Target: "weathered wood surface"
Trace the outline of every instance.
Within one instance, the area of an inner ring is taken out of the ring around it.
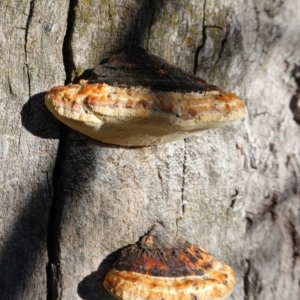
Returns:
[[[300,129],[289,106],[292,97],[298,93],[292,70],[299,59],[300,1],[253,1],[243,4],[233,1],[153,1],[111,1],[79,0],[47,2],[42,0],[16,1],[1,1],[0,20],[1,57],[0,146],[0,225],[1,231],[0,260],[0,290],[5,299],[83,299],[87,300],[112,299],[101,286],[101,280],[114,259],[114,251],[137,240],[156,221],[162,221],[170,232],[206,248],[218,258],[233,266],[237,274],[237,284],[231,299],[299,299],[299,258],[300,254],[299,189]],[[242,97],[248,106],[249,118],[239,124],[226,128],[204,132],[186,140],[155,147],[129,149],[102,144],[91,140],[60,125],[46,110],[43,104],[43,93],[52,86],[69,82],[121,47],[133,43],[138,43],[172,63]]]
[[[66,1],[56,1],[55,6],[47,1],[0,1],[0,70],[1,74],[0,87],[0,215],[0,297],[7,300],[16,299],[45,299],[47,292],[45,267],[48,261],[47,248],[47,231],[49,210],[51,206],[53,194],[52,181],[52,174],[57,152],[59,123],[54,121],[43,105],[43,93],[53,85],[63,81],[65,75],[61,47],[66,26],[66,12],[68,8]]]
[[[250,12],[250,6],[246,12],[244,22],[250,24],[250,20],[256,19],[254,31],[255,35],[246,26],[243,34],[248,55],[245,60],[249,62],[244,85],[249,114],[249,130],[248,140],[251,147],[245,155],[249,163],[247,171],[246,191],[245,196],[247,228],[245,243],[245,299],[300,299],[300,293],[300,193],[300,179],[299,175],[300,167],[300,128],[294,119],[295,108],[291,110],[290,105],[298,91],[295,79],[295,70],[299,60],[300,41],[298,40],[300,19],[296,12],[300,9],[300,1],[254,1],[254,11]]]

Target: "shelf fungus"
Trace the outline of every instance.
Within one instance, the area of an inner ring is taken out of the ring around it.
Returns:
[[[50,111],[61,121],[70,127],[95,139],[103,142],[125,146],[145,146],[165,143],[190,136],[199,131],[227,125],[242,118],[245,113],[245,107],[243,103],[235,94],[226,92],[215,86],[207,83],[198,77],[186,73],[180,69],[170,65],[164,60],[149,53],[141,47],[134,47],[111,56],[94,69],[91,78],[78,84],[54,87],[45,95],[45,102]]]
[[[202,248],[196,245],[193,245],[188,242],[175,240],[167,234],[162,226],[157,224],[135,244],[124,248],[121,252],[120,256],[106,276],[103,285],[116,299],[123,300],[204,300],[226,299],[232,292],[235,281],[234,271],[227,265],[219,261],[209,254]]]

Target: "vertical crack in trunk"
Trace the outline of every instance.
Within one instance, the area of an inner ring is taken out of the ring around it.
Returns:
[[[149,39],[151,31],[152,25],[153,27],[154,20],[156,9],[156,2],[155,0],[153,1],[154,0],[149,0],[149,4],[150,8],[152,11],[151,17],[149,23],[147,35],[147,51],[149,48]]]
[[[221,42],[221,48],[217,59],[215,63],[214,64],[214,68],[217,65],[221,58],[225,48],[225,46],[227,42],[229,34],[230,29],[229,28],[229,24],[226,28],[225,36],[224,37]],[[217,26],[214,27],[217,28],[221,30],[221,28]]]
[[[28,16],[25,29],[25,42],[24,46],[25,60],[25,66],[28,80],[29,98],[31,97],[31,84],[29,71],[28,62],[28,41],[28,37],[29,27],[32,19],[34,8],[34,0],[31,0],[30,3],[30,7]]]
[[[250,257],[249,259],[245,259],[245,263],[247,264],[247,267],[244,273],[243,284],[244,282],[244,300],[249,300],[250,294],[249,295],[250,283],[250,278],[251,266],[251,262]]]
[[[202,40],[201,44],[197,47],[195,54],[194,65],[193,74],[196,75],[198,68],[199,63],[198,61],[200,52],[204,47],[207,38],[206,31],[205,19],[206,17],[206,0],[204,0],[203,7],[203,13],[202,30]]]
[[[62,284],[61,282],[62,276],[60,268],[60,245],[61,223],[63,208],[63,200],[61,197],[61,180],[60,175],[63,170],[63,165],[67,144],[67,139],[68,129],[64,124],[61,127],[60,137],[56,161],[53,172],[53,194],[52,205],[50,209],[48,224],[47,242],[47,246],[48,256],[49,260],[46,268],[47,278],[47,300],[57,300],[62,298]]]
[[[47,300],[57,300],[62,299],[62,275],[60,267],[60,254],[61,250],[60,246],[61,226],[64,204],[62,194],[62,176],[65,158],[66,156],[68,144],[68,136],[69,130],[66,126],[62,124],[59,138],[59,142],[56,160],[53,172],[53,196],[52,203],[49,214],[47,238],[48,263],[46,267],[47,279]],[[62,49],[63,55],[63,60],[66,76],[65,84],[71,83],[75,71],[75,67],[71,45],[71,40],[73,31],[75,15],[75,10],[78,0],[70,0],[67,21],[67,27]]]
[[[290,220],[287,227],[288,227],[291,238],[292,244],[292,251],[293,249],[292,258],[292,265],[295,266],[296,266],[297,262],[297,260],[300,256],[300,237],[297,231],[295,224],[291,221]],[[292,277],[294,277],[294,271],[292,274]]]
[[[185,185],[186,173],[187,165],[186,167],[187,157],[187,150],[186,139],[183,140],[184,144],[183,156],[182,169],[182,177],[181,192],[180,207],[178,210],[178,216],[176,220],[177,235],[178,235],[179,225],[180,220],[182,220],[184,216],[185,212]]]
[[[78,3],[78,0],[70,0],[69,7],[67,22],[67,27],[66,32],[63,43],[63,59],[66,76],[66,79],[65,84],[69,84],[74,78],[74,74],[76,70],[75,65],[73,58],[73,53],[71,44],[72,36],[74,28],[75,14],[75,9]]]
[[[187,148],[186,141],[184,138],[184,153],[183,162],[182,179],[181,197],[181,214],[183,218],[185,211],[185,199],[184,195],[185,189],[185,184],[186,170],[187,152]]]

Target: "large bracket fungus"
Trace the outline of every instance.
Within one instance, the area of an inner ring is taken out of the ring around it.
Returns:
[[[93,74],[89,80],[80,83],[54,87],[46,94],[45,99],[46,106],[59,120],[76,130],[102,142],[127,146],[144,146],[164,143],[190,136],[199,131],[227,125],[242,118],[245,113],[245,107],[242,101],[234,94],[225,92],[213,85],[208,84],[200,78],[186,73],[180,69],[170,65],[164,60],[154,55],[149,54],[142,47],[133,47],[127,50],[111,56],[94,69]]]
[[[108,273],[105,278],[103,285],[114,297],[121,300],[207,300],[226,299],[231,293],[233,289],[235,281],[235,274],[231,267],[219,261],[209,254],[202,248],[185,241],[174,240],[171,236],[167,234],[163,226],[159,224],[155,224],[152,229],[135,244],[124,248],[114,266]]]

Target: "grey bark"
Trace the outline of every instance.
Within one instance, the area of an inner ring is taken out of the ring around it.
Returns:
[[[231,299],[298,299],[300,295],[299,283],[300,279],[300,207],[299,198],[300,156],[299,125],[294,119],[292,108],[297,116],[299,89],[295,80],[299,77],[296,65],[299,61],[300,1],[290,0],[283,1],[255,0],[242,3],[235,1],[166,1],[132,1],[60,0],[51,2],[43,0],[15,1],[1,1],[0,20],[1,57],[0,106],[0,210],[0,289],[3,299],[103,299],[112,300],[100,283],[114,260],[116,249],[137,241],[156,221],[163,222],[170,233],[201,245],[218,258],[231,265],[237,273],[237,283]],[[240,95],[248,107],[248,118],[233,126],[204,132],[188,139],[160,146],[131,149],[102,144],[62,126],[47,111],[43,103],[44,93],[52,86],[68,83],[98,64],[101,60],[124,46],[135,43],[142,45],[150,51],[189,72],[193,72],[209,82]]]

